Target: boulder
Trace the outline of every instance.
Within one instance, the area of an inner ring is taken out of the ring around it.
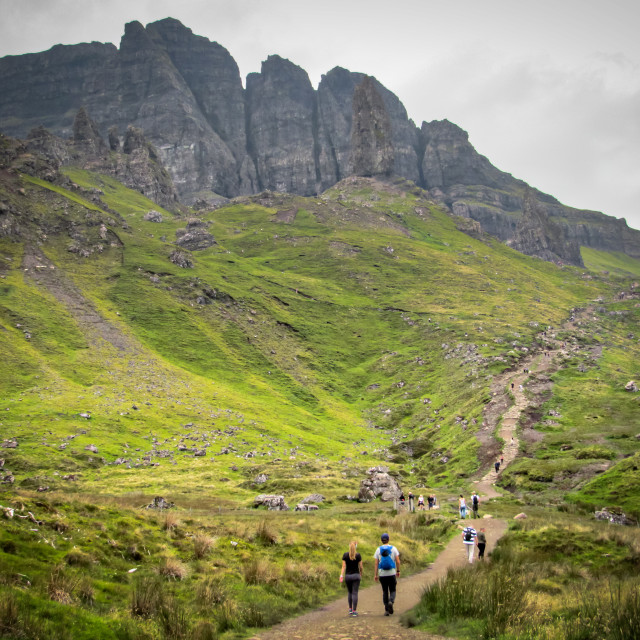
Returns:
[[[388,467],[380,466],[369,468],[366,479],[362,480],[358,496],[359,502],[368,502],[378,497],[383,501],[392,501],[400,496],[401,490],[398,482],[389,473]]]
[[[315,493],[308,496],[301,501],[302,504],[315,503],[319,503],[323,502],[326,498],[321,494]]]
[[[268,475],[263,473],[256,476],[256,477],[253,481],[254,484],[265,484],[268,480]]]
[[[254,500],[254,507],[266,506],[270,510],[286,511],[290,509],[284,500],[284,496],[280,495],[259,494]]]
[[[630,380],[625,386],[625,390],[629,392],[636,392],[638,391],[638,387],[635,382],[636,381]]]
[[[151,210],[145,214],[143,218],[146,221],[157,223],[161,223],[163,220],[162,214],[160,212],[153,210]]]
[[[596,511],[594,515],[597,520],[607,521],[613,524],[617,524],[629,526],[632,526],[637,524],[635,520],[626,515],[622,510],[614,507],[606,507],[599,511]]]
[[[147,509],[158,509],[162,510],[171,508],[175,506],[174,503],[168,502],[164,498],[160,496],[156,496],[150,504],[145,507]]]
[[[517,520],[522,520],[527,519],[527,515],[524,513],[522,512],[513,517]]]

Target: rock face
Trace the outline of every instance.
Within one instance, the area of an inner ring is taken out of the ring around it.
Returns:
[[[351,138],[353,164],[352,173],[356,175],[369,177],[378,175],[387,176],[392,175],[394,167],[394,159],[390,118],[383,101],[372,80],[368,75],[361,82],[355,89],[353,99],[353,112]]]
[[[169,208],[176,192],[183,202],[205,208],[225,198],[268,190],[313,196],[350,175],[381,176],[395,174],[413,181],[454,214],[479,222],[481,229],[468,224],[471,234],[489,233],[528,254],[580,265],[579,246],[622,252],[640,259],[640,232],[630,229],[624,220],[566,207],[550,196],[535,191],[535,206],[525,209],[525,183],[496,168],[470,144],[467,133],[448,120],[423,122],[420,129],[410,120],[400,100],[373,78],[336,67],[323,76],[316,91],[304,70],[279,56],[269,56],[258,73],[249,74],[244,90],[236,62],[223,46],[195,34],[176,20],[169,18],[144,26],[138,22],[127,23],[119,48],[109,44],[58,45],[46,52],[0,58],[0,131],[23,139],[30,131],[28,144],[58,166],[73,159],[73,154],[107,167],[113,175]],[[72,137],[73,151],[60,142]]]
[[[379,466],[368,469],[367,477],[361,483],[358,498],[359,502],[368,502],[378,497],[383,501],[392,501],[400,496],[401,490],[397,482],[388,472],[388,467]]]
[[[566,262],[570,264],[583,266],[579,245],[573,240],[567,237],[565,230],[550,219],[544,208],[538,205],[533,190],[527,187],[524,198],[523,213],[517,225],[514,236],[506,242],[515,249],[526,254],[539,257],[545,260],[553,262]]]

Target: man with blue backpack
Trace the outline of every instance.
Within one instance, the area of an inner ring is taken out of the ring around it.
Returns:
[[[393,606],[395,600],[397,580],[400,574],[400,558],[399,553],[396,547],[389,544],[389,534],[384,532],[381,536],[382,545],[378,547],[374,555],[375,562],[374,565],[375,569],[374,580],[380,582],[383,593],[383,601],[385,608],[385,617],[394,613]]]

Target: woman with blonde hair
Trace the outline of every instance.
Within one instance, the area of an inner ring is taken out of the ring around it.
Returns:
[[[357,545],[356,541],[352,540],[349,545],[349,551],[344,553],[342,559],[342,566],[340,578],[341,582],[345,581],[348,591],[349,616],[357,616],[358,592],[363,570],[361,554],[357,552]]]

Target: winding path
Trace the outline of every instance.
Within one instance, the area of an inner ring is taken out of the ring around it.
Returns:
[[[448,568],[462,566],[467,562],[466,551],[460,536],[456,535],[428,568],[421,572],[399,580],[394,616],[384,616],[381,589],[378,583],[360,590],[358,610],[360,616],[353,618],[348,616],[346,596],[317,610],[287,621],[254,636],[251,640],[425,640],[435,640],[439,637],[421,631],[402,627],[399,622],[399,615],[413,608],[418,603],[424,588],[446,576]],[[551,367],[556,351],[536,352],[521,362],[518,373],[511,372],[503,374],[496,382],[502,393],[511,391],[515,402],[503,413],[498,435],[504,440],[502,470],[516,458],[519,448],[517,423],[528,401],[521,387],[530,374],[523,372],[543,371]],[[494,548],[497,541],[506,531],[507,523],[501,519],[485,518],[481,520],[487,536],[487,554]],[[479,496],[490,499],[502,495],[495,490],[496,472],[493,468],[475,483]],[[365,570],[373,573],[372,560],[364,558]]]

